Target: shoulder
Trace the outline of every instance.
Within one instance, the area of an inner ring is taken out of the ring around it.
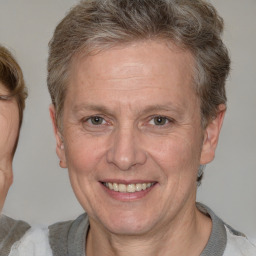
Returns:
[[[52,251],[50,247],[48,233],[49,235],[48,228],[46,227],[33,227],[26,232],[26,233],[20,240],[13,244],[9,256],[52,256]]]
[[[23,221],[19,220],[15,220],[11,218],[1,214],[0,219],[0,230],[1,228],[0,237],[0,255],[8,255],[11,249],[11,248],[15,242],[19,241],[30,228],[29,224]]]
[[[89,223],[87,214],[82,214],[76,219],[72,221],[61,222],[53,224],[54,225],[49,226],[49,235],[50,245],[54,256],[77,255],[78,252],[85,252],[85,240],[87,232],[89,227]]]
[[[198,203],[197,206],[202,213],[206,214],[211,217],[212,223],[212,229],[210,237],[206,246],[204,250],[200,256],[207,256],[211,255],[218,256],[222,255],[223,256],[256,256],[256,248],[247,238],[243,233],[237,231],[228,225],[219,218],[211,209],[204,205]]]
[[[85,240],[87,232],[89,225],[88,219],[86,214],[82,214],[84,215],[79,216],[76,220],[56,223],[48,227],[34,227],[30,228],[29,224],[25,225],[28,229],[22,228],[23,231],[19,238],[14,241],[8,243],[8,250],[6,250],[7,246],[4,246],[4,250],[0,251],[0,255],[17,256],[54,256],[83,255],[85,250]],[[25,223],[14,221],[12,221],[8,218],[8,225],[12,228],[8,235],[11,237],[17,236],[16,231],[21,234],[21,228]],[[14,222],[16,225],[9,225]],[[2,242],[1,240],[0,249]]]
[[[255,256],[256,254],[256,246],[249,241],[246,236],[241,233],[236,231],[229,226],[225,224],[225,226],[227,234],[227,243],[225,251],[223,256]]]
[[[56,255],[68,255],[67,247],[67,243],[69,231],[72,225],[73,221],[66,221],[64,222],[59,222],[49,226],[49,237],[50,245],[53,251]]]

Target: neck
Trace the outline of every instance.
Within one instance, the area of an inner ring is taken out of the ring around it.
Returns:
[[[90,229],[87,240],[86,256],[95,256],[99,255],[114,256],[141,255],[156,256],[156,255],[167,256],[176,256],[185,255],[196,256],[200,255],[206,245],[210,235],[211,229],[211,220],[206,216],[197,210],[196,206],[193,207],[180,215],[181,217],[170,224],[165,225],[150,233],[138,235],[120,235],[111,233],[101,228],[94,222],[90,220]]]

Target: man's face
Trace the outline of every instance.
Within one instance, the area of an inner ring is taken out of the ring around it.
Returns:
[[[203,154],[205,141],[204,136],[206,132],[201,128],[200,103],[195,93],[192,83],[193,58],[189,52],[180,50],[174,46],[168,47],[164,42],[138,42],[137,43],[110,49],[91,56],[78,59],[72,67],[70,81],[64,105],[63,120],[63,147],[57,134],[58,145],[57,150],[63,167],[68,167],[72,187],[80,203],[88,214],[91,224],[119,234],[140,234],[168,226],[195,208],[196,186],[196,178],[199,165],[208,161]]]
[[[1,211],[6,196],[10,185],[12,181],[12,166],[13,152],[16,142],[18,134],[19,126],[19,115],[18,106],[15,99],[5,100],[0,98],[0,209]],[[10,94],[5,87],[0,81],[0,95],[3,96]]]

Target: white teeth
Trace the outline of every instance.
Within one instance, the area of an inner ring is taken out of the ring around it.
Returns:
[[[141,191],[142,189],[142,185],[140,184],[136,184],[136,191]]]
[[[113,183],[113,189],[114,191],[118,191],[119,189],[119,187],[117,183]]]
[[[122,184],[119,184],[118,187],[119,188],[118,191],[121,192],[126,192],[126,185]]]
[[[135,192],[136,191],[135,184],[130,184],[126,186],[126,188],[127,192],[132,193],[130,192]]]
[[[112,190],[113,190],[113,184],[111,183],[106,183],[108,188]]]
[[[154,183],[146,183],[128,184],[129,185],[114,183],[106,182],[108,183],[103,183],[106,187],[117,192],[126,193],[132,193],[141,191],[151,187]]]

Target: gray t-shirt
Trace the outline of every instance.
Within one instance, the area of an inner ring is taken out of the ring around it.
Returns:
[[[29,224],[23,221],[17,220],[15,220],[4,215],[0,215],[0,256],[4,256],[9,255],[11,248],[15,242],[20,240],[23,236],[30,228]]]

